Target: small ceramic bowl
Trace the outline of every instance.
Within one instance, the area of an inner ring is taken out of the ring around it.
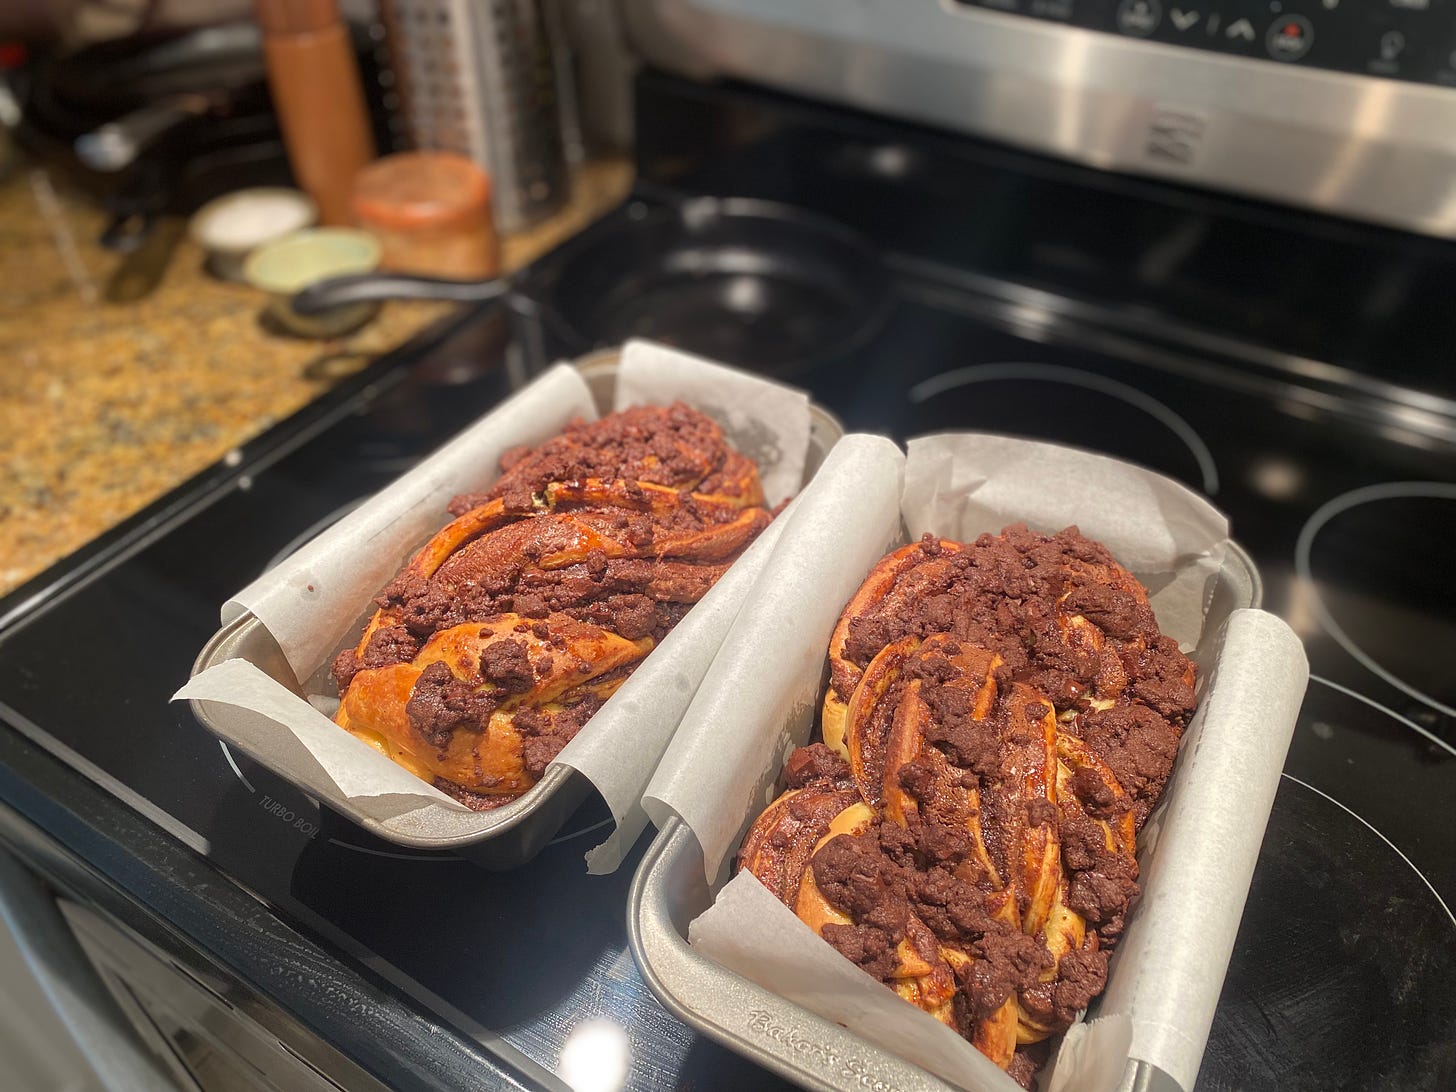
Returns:
[[[298,231],[313,227],[317,221],[317,207],[309,197],[299,190],[283,187],[254,187],[226,194],[207,203],[192,216],[188,227],[191,237],[205,251],[205,267],[214,275],[225,280],[244,281],[243,266],[249,254],[258,247]]]
[[[306,337],[325,338],[341,336],[368,322],[380,308],[377,302],[350,303],[315,314],[303,315],[293,309],[289,300],[294,294],[319,281],[343,275],[369,273],[378,267],[381,251],[378,241],[366,231],[348,228],[316,228],[295,233],[255,249],[245,261],[243,271],[246,282],[270,294],[266,312],[288,331]]]

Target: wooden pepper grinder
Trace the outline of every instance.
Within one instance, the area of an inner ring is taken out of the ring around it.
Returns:
[[[258,21],[261,27],[271,95],[292,169],[299,186],[315,200],[323,224],[344,225],[351,223],[350,195],[355,175],[376,156],[359,70],[350,35],[339,11],[337,0],[255,0]]]

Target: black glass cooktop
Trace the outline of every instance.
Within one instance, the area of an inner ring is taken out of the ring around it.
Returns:
[[[887,251],[892,297],[877,325],[847,354],[790,375],[854,428],[902,437],[949,428],[992,430],[1067,442],[1145,464],[1210,495],[1264,574],[1265,606],[1285,617],[1308,644],[1313,675],[1265,842],[1199,1082],[1205,1088],[1456,1088],[1456,694],[1449,666],[1456,639],[1456,585],[1449,573],[1456,528],[1456,446],[1428,421],[1371,397],[1242,366],[1212,343],[1165,332],[1136,338],[1118,317],[1066,299],[970,280]],[[211,494],[117,555],[108,568],[33,609],[0,633],[0,715],[208,857],[282,916],[390,981],[438,1020],[514,1060],[529,1059],[567,1081],[603,1038],[628,1054],[630,1088],[752,1088],[774,1080],[666,1015],[646,990],[625,947],[624,896],[645,842],[614,877],[587,877],[581,860],[603,816],[590,802],[536,861],[511,873],[491,874],[454,858],[399,849],[350,826],[208,734],[185,707],[166,703],[217,624],[217,605],[287,548],[424,456],[570,346],[526,310],[472,312],[426,354],[339,397],[339,412],[262,466],[246,462],[209,483]],[[612,216],[633,218],[670,197],[655,188]],[[692,329],[667,331],[692,349]]]

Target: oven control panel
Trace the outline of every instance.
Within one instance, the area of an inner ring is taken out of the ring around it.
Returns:
[[[955,3],[1161,43],[1267,61],[1456,87],[1456,0],[952,0]]]

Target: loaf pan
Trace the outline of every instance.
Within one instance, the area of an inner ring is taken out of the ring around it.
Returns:
[[[545,847],[592,792],[590,781],[573,769],[554,765],[532,789],[510,803],[487,812],[457,812],[433,808],[424,819],[420,812],[382,821],[361,812],[330,780],[265,763],[277,774],[323,804],[372,833],[395,844],[426,850],[448,850],[491,869],[509,869],[523,864]],[[247,612],[219,630],[205,645],[192,668],[192,676],[229,659],[245,659],[300,696],[303,690],[273,637],[257,619]],[[261,715],[230,706],[192,701],[193,712],[219,739],[261,761],[248,742],[257,730]],[[618,369],[617,350],[594,353],[575,362],[601,414],[611,411]],[[809,448],[805,468],[806,483],[844,432],[842,425],[826,410],[811,403]]]
[[[634,877],[628,900],[628,941],[645,981],[667,1010],[707,1036],[805,1088],[834,1092],[850,1087],[916,1092],[953,1089],[944,1080],[700,955],[687,942],[689,923],[709,908],[717,891],[706,883],[702,852],[694,835],[680,819],[671,819],[658,834]],[[1261,605],[1262,583],[1252,560],[1238,544],[1229,543],[1214,585],[1202,638],[1211,641],[1233,610]],[[1129,1092],[1158,1087],[1159,1070],[1145,1062],[1129,1061],[1120,1089]]]

